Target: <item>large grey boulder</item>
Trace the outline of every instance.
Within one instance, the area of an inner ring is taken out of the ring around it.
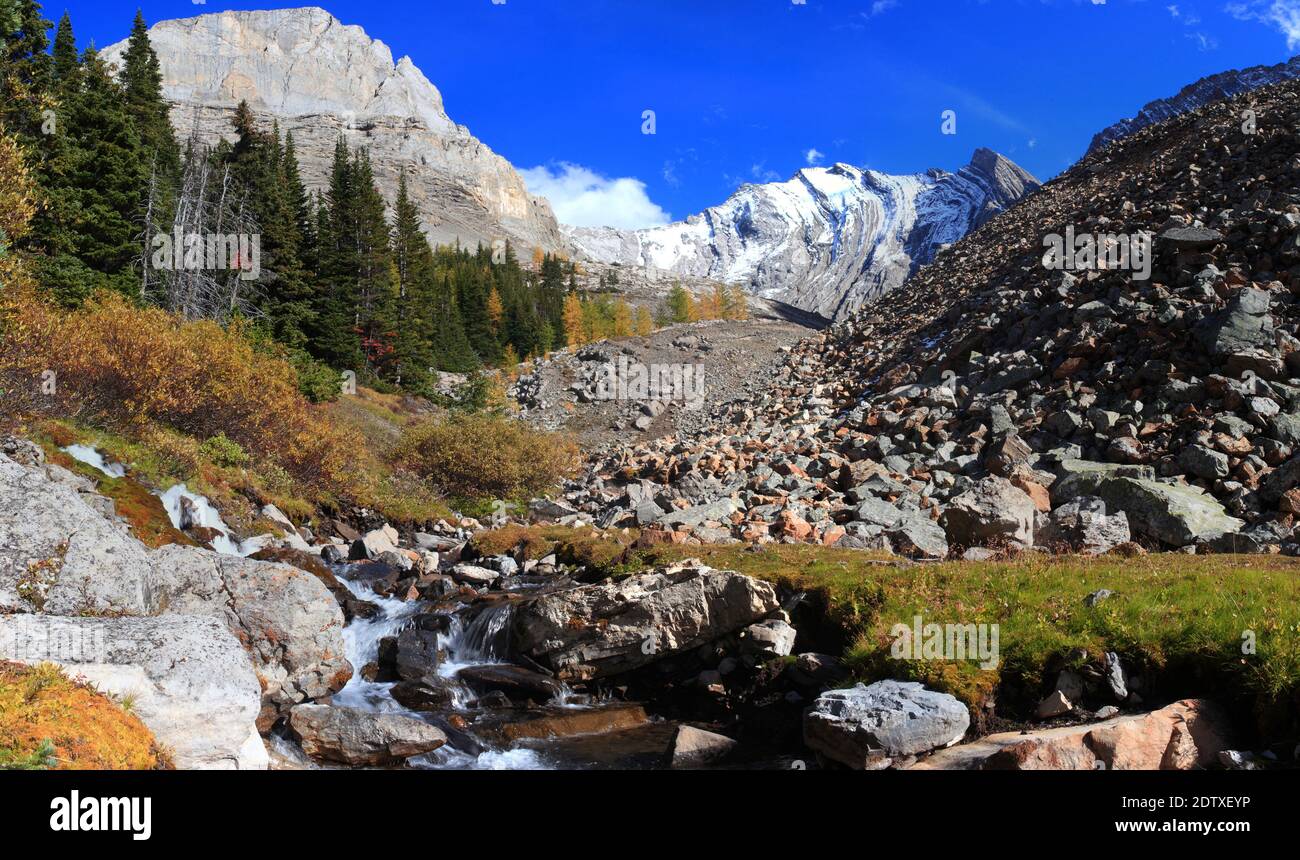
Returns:
[[[396,714],[379,713],[325,705],[305,704],[294,707],[290,714],[289,725],[304,751],[315,759],[358,767],[376,767],[398,765],[410,757],[432,752],[447,743],[446,735],[436,727],[417,719]]]
[[[726,498],[682,510],[673,511],[659,517],[658,522],[672,527],[685,526],[689,527],[698,526],[708,521],[725,522],[738,508],[736,502],[730,498]]]
[[[885,533],[897,552],[911,558],[930,560],[943,560],[948,556],[949,548],[945,529],[927,515],[919,511],[909,511],[904,513],[897,523]]]
[[[891,528],[897,525],[903,516],[903,512],[896,506],[885,501],[872,497],[866,497],[856,508],[854,514],[854,520],[887,528]]]
[[[962,546],[980,546],[988,544],[1004,544],[1022,548],[1032,547],[1036,507],[1032,498],[1009,480],[994,475],[979,481],[974,487],[951,500],[941,518],[949,542]]]
[[[1057,551],[1061,549],[1089,555],[1100,555],[1132,539],[1128,517],[1122,510],[1108,515],[1105,502],[1101,498],[1084,496],[1062,505],[1051,512],[1047,522],[1035,536],[1038,546]]]
[[[1223,311],[1209,316],[1196,327],[1197,339],[1205,350],[1216,356],[1254,348],[1275,346],[1275,338],[1270,310],[1270,292],[1245,287],[1236,293]]]
[[[618,674],[736,632],[780,608],[773,586],[735,572],[714,570],[696,562],[685,562],[679,565],[630,577],[618,582],[603,583],[540,596],[520,605],[515,611],[511,632],[513,647],[566,680],[584,680]]]
[[[1083,497],[1101,497],[1110,513],[1125,512],[1132,531],[1176,548],[1212,540],[1240,531],[1246,523],[1228,515],[1222,505],[1198,487],[1187,484],[1155,480],[1152,468],[1145,466],[1108,464],[1077,460],[1065,460],[1058,467],[1058,479],[1051,488],[1052,501],[1058,506]],[[1287,479],[1274,477],[1288,469],[1286,464],[1267,477],[1261,487],[1261,495],[1266,497],[1270,479],[1282,483]],[[1295,470],[1300,474],[1300,457]]]
[[[1050,488],[1053,505],[1061,505],[1083,496],[1098,496],[1103,483],[1112,478],[1125,477],[1140,479],[1155,479],[1154,469],[1148,466],[1123,464],[1105,463],[1075,459],[1067,459],[1060,462],[1056,469],[1058,479]]]
[[[246,646],[263,687],[267,718],[293,704],[325,696],[340,689],[352,676],[352,668],[345,656],[342,611],[324,584],[311,574],[292,566],[212,553],[201,549],[172,545],[157,550],[150,556],[158,577],[157,588],[161,607],[167,612],[219,617]]]
[[[0,613],[41,612],[58,615],[106,614],[147,615],[157,610],[153,568],[146,549],[121,524],[104,517],[72,483],[56,481],[41,468],[24,466],[0,455]]]
[[[69,675],[89,680],[101,691],[132,702],[132,710],[169,751],[176,766],[183,769],[266,769],[269,757],[255,726],[261,699],[259,683],[243,647],[221,621],[211,618],[181,615],[147,618],[105,618],[17,615],[0,618],[0,658],[31,663],[49,661],[63,666]]]
[[[1110,511],[1121,511],[1127,514],[1130,525],[1139,533],[1174,547],[1181,547],[1200,542],[1211,541],[1240,531],[1246,523],[1228,515],[1221,504],[1198,488],[1190,485],[1129,478],[1113,478],[1104,482],[1098,492]]]
[[[925,689],[921,683],[886,680],[868,686],[861,683],[852,688],[827,691],[820,696],[803,718],[804,743],[824,757],[859,770],[884,769],[895,761],[954,744],[964,736],[970,724],[968,709],[953,696]]]

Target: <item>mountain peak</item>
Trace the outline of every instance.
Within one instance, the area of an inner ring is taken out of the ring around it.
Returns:
[[[447,116],[441,93],[408,56],[395,62],[390,48],[357,26],[344,24],[320,6],[287,9],[219,12],[157,23],[148,31],[162,71],[164,95],[172,105],[172,122],[182,140],[197,132],[201,142],[210,145],[232,136],[231,111],[245,100],[263,128],[277,121],[282,130],[293,133],[308,190],[321,190],[327,185],[334,146],[341,134],[352,148],[369,148],[380,189],[390,204],[395,198],[399,176],[406,172],[427,233],[434,242],[476,244],[508,239],[523,247],[559,248],[564,244],[547,201],[529,194],[522,178],[511,165]],[[119,65],[128,43],[122,41],[104,50],[104,58]]]
[[[969,165],[955,174],[935,169],[921,174],[893,175],[845,163],[801,168],[790,181],[743,185],[727,201],[685,221],[636,231],[566,227],[567,235],[580,252],[600,263],[647,266],[685,276],[745,284],[753,292],[828,317],[839,317],[901,285],[916,268],[931,261],[941,247],[955,242],[1039,185],[1034,178],[1005,157],[980,148]]]
[[[1206,77],[1184,87],[1173,97],[1155,100],[1146,104],[1135,116],[1118,122],[1095,135],[1087,151],[1088,155],[1142,129],[1216,101],[1286,80],[1300,78],[1300,55],[1285,62],[1270,66],[1259,65],[1239,70],[1229,70]]]

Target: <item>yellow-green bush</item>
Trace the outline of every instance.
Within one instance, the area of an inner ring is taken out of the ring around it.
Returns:
[[[553,488],[576,471],[580,458],[576,444],[564,436],[537,431],[514,419],[483,414],[453,414],[443,419],[424,421],[407,428],[395,454],[400,464],[435,483],[449,496],[462,499],[509,499],[540,494]]]

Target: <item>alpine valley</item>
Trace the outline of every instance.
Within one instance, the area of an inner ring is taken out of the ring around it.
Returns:
[[[1045,182],[984,146],[961,169],[893,175],[845,163],[801,169],[789,181],[747,185],[687,220],[639,230],[563,225],[512,165],[448,116],[440,92],[411,61],[321,8],[220,12],[148,25],[139,12],[124,42],[80,50],[70,13],[53,25],[33,0],[0,0],[0,769],[301,769],[324,786],[331,770],[1073,770],[1092,790],[1121,770],[1293,770],[1300,766],[1300,83],[1297,61],[1208,77],[1102,131],[1082,158]],[[1141,4],[1071,4],[1079,14],[1142,14]],[[197,259],[203,247],[233,249],[227,266]],[[474,795],[499,808],[524,795],[502,790]],[[149,250],[191,236],[196,255]],[[378,789],[371,804],[384,812],[402,793]],[[902,4],[875,4],[874,26]]]

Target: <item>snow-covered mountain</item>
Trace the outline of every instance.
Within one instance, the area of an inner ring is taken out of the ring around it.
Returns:
[[[830,167],[802,169],[787,182],[744,185],[723,204],[674,224],[639,230],[563,227],[566,236],[581,254],[598,262],[651,268],[660,272],[743,284],[750,292],[832,318],[846,316],[864,303],[900,286],[915,269],[931,260],[941,247],[955,242],[1038,186],[1037,180],[1009,160],[989,150],[979,148],[968,165],[955,173],[935,169],[919,174],[897,176],[838,163]]]
[[[1153,101],[1144,106],[1135,117],[1123,120],[1103,130],[1095,136],[1088,150],[1089,154],[1141,129],[1215,101],[1285,80],[1300,78],[1300,55],[1286,62],[1272,66],[1255,66],[1240,70],[1231,70],[1203,78],[1183,88],[1175,97]]]

